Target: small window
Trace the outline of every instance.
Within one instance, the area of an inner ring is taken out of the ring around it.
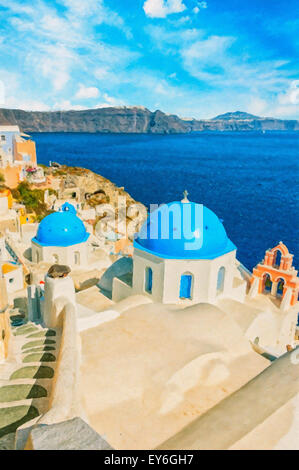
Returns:
[[[221,267],[218,272],[217,281],[217,294],[221,294],[223,292],[224,288],[225,270],[225,268],[223,267]]]
[[[1,141],[6,141],[6,139],[5,135],[1,135]]]
[[[9,281],[10,285],[11,284],[14,282],[14,278],[10,278]]]
[[[152,292],[152,282],[153,278],[152,269],[149,267],[147,267],[145,271],[145,290],[146,292],[151,294]]]
[[[180,293],[179,295],[181,299],[191,299],[192,295],[192,281],[193,277],[191,274],[185,273],[187,274],[183,274],[180,279]]]

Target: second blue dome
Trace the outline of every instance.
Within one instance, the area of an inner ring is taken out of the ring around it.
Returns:
[[[87,241],[89,235],[81,219],[76,215],[76,211],[71,204],[65,203],[58,212],[55,212],[45,217],[40,223],[37,232],[36,236],[32,240],[42,246],[58,246],[65,247],[81,243]]]

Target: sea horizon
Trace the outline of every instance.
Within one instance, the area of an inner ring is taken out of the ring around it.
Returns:
[[[266,131],[265,133],[253,131],[202,131],[185,134],[129,134],[107,133],[31,133],[37,144],[39,163],[48,165],[50,160],[67,165],[87,168],[107,178],[119,186],[124,186],[133,198],[148,206],[152,203],[159,204],[181,199],[183,190],[188,189],[190,200],[204,204],[216,213],[223,222],[228,235],[237,246],[237,257],[250,270],[261,260],[265,250],[283,240],[294,255],[295,266],[299,256],[296,238],[298,202],[296,187],[298,183],[298,168],[299,140],[297,131]]]

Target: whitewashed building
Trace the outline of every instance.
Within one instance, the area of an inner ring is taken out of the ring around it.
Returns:
[[[36,235],[32,240],[32,262],[37,263],[42,261],[54,264],[62,264],[74,267],[84,266],[88,264],[88,241],[89,235],[81,219],[76,215],[76,211],[71,204],[65,203],[60,210],[49,215],[44,218],[39,225]]]
[[[152,212],[147,221],[143,226],[134,242],[133,267],[132,282],[129,286],[123,279],[115,278],[113,282],[113,300],[117,301],[130,295],[143,294],[152,298],[154,302],[167,303],[198,303],[202,302],[215,303],[219,297],[228,297],[243,301],[245,296],[247,283],[243,279],[237,267],[236,256],[236,247],[228,237],[222,223],[214,212],[203,205],[191,202],[185,197],[181,202],[174,202],[160,206],[156,211]]]

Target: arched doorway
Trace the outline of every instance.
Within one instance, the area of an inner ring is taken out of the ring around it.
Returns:
[[[263,292],[266,293],[271,293],[272,287],[272,283],[271,276],[269,274],[265,274],[263,278]]]
[[[80,253],[79,251],[75,251],[74,256],[74,261],[75,265],[80,265]]]
[[[149,267],[147,267],[145,271],[145,290],[146,292],[151,294],[152,292],[152,288],[153,276],[152,269]]]
[[[224,267],[223,267],[221,267],[218,272],[217,281],[217,294],[221,294],[223,292],[224,288],[225,269]]]
[[[188,273],[183,273],[185,274],[181,275],[180,284],[180,292],[179,297],[182,299],[191,299],[192,293],[192,281],[193,277],[192,274]]]
[[[59,258],[57,254],[53,254],[52,257],[54,265],[55,264],[59,264]]]
[[[281,263],[281,251],[279,250],[277,250],[274,256],[274,267],[279,268]]]
[[[277,294],[276,292],[277,297],[281,298],[283,296],[284,286],[285,282],[284,279],[280,278],[277,281]]]

